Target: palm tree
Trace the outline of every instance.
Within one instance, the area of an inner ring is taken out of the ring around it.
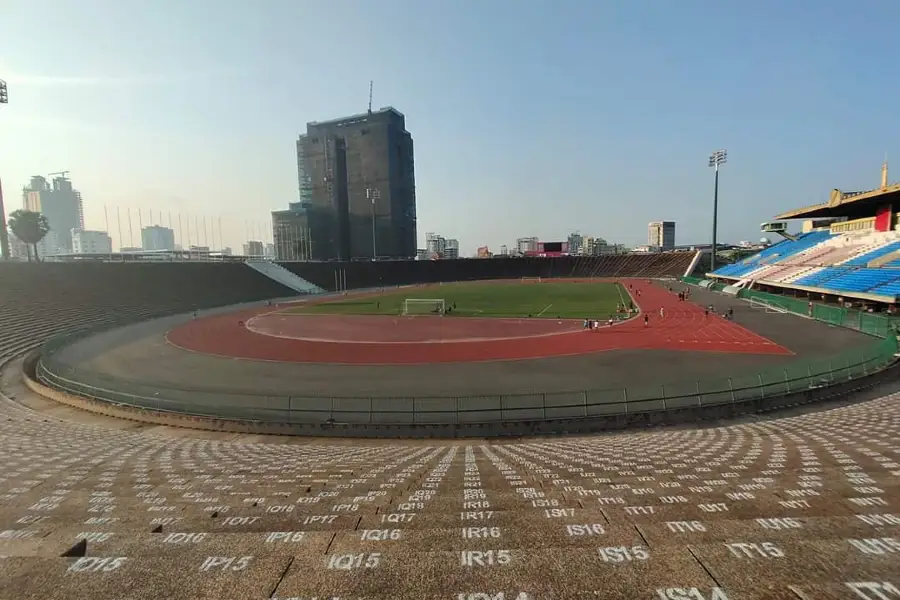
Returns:
[[[16,210],[9,215],[9,228],[16,237],[24,243],[28,249],[28,260],[31,261],[31,249],[33,246],[35,259],[40,262],[37,249],[37,245],[46,235],[50,230],[49,222],[43,214],[36,212],[25,210]]]

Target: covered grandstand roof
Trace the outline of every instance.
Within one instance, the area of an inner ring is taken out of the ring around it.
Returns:
[[[900,182],[892,185],[864,192],[843,192],[837,189],[832,190],[830,198],[828,202],[789,211],[776,216],[775,220],[783,220],[834,217],[844,217],[855,218],[865,216],[872,216],[877,207],[886,202],[895,202],[900,201]]]

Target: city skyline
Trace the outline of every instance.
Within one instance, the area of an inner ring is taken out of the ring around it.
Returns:
[[[249,242],[259,242],[266,246],[275,246],[275,237],[271,220],[265,221],[245,221],[241,223],[229,216],[174,213],[157,209],[114,205],[102,207],[102,221],[84,222],[83,231],[106,233],[110,236],[113,250],[140,248],[155,250],[162,248],[147,248],[142,242],[142,230],[151,227],[171,228],[174,233],[174,246],[178,249],[186,249],[192,246],[207,247],[213,252],[229,248],[236,255]],[[457,238],[446,238],[432,232],[423,233],[423,242],[417,250],[418,255],[429,248],[429,235],[437,235],[443,240],[452,242],[458,257],[475,257],[479,248],[485,247],[498,249],[494,254],[501,254],[499,248],[506,247],[516,250],[523,240],[533,240],[534,244],[541,242],[567,241],[571,244],[572,237],[581,235],[578,230],[572,230],[559,238],[537,235],[521,235],[512,240],[502,240],[496,244],[479,243],[472,247],[463,247]],[[620,248],[627,247],[641,248],[647,245],[646,240],[642,243],[626,246],[609,236],[584,234],[585,239],[596,239]],[[741,240],[720,240],[721,245],[738,245]],[[76,192],[80,192],[70,178],[66,178]],[[699,245],[709,243],[704,240],[692,244]],[[301,238],[307,233],[298,231],[297,236]],[[83,200],[85,207],[90,205],[90,200]],[[8,213],[17,208],[7,206]],[[689,242],[678,246],[693,245]]]
[[[17,188],[36,172],[70,169],[87,201],[85,222],[96,228],[106,204],[259,223],[298,198],[295,141],[306,122],[366,111],[369,81],[374,79],[374,106],[401,106],[416,139],[418,248],[426,231],[453,231],[465,252],[483,245],[497,248],[531,232],[547,239],[563,239],[576,225],[633,247],[646,239],[646,223],[662,213],[679,223],[679,238],[700,244],[711,237],[712,179],[705,161],[713,148],[730,148],[720,188],[720,237],[724,240],[758,239],[755,227],[788,205],[801,206],[827,200],[831,188],[854,190],[876,188],[881,160],[900,152],[900,124],[892,116],[900,94],[890,72],[890,26],[900,15],[897,4],[866,0],[862,5],[761,2],[708,8],[699,0],[645,5],[576,1],[523,6],[503,0],[486,5],[469,1],[410,8],[408,2],[385,0],[373,15],[351,0],[300,3],[276,2],[259,11],[235,2],[150,3],[125,7],[92,1],[78,5],[52,0],[48,4],[12,3],[0,24],[0,77],[9,83],[9,103],[0,107],[0,168],[10,212]],[[841,40],[849,27],[867,31],[871,42],[864,53]],[[233,248],[242,243],[239,224],[223,236]],[[371,36],[372,30],[393,30],[402,23],[403,36]],[[41,45],[34,46],[34,23],[41,23]],[[295,36],[297,23],[305,24],[305,36]],[[70,44],[71,39],[92,39],[92,44]]]

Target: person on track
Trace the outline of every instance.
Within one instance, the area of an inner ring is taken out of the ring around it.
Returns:
[[[649,316],[650,315],[646,314],[644,316],[644,325],[645,327],[649,325]]]
[[[660,307],[659,311],[659,315],[661,319],[664,319],[665,317],[665,312],[664,307]]]

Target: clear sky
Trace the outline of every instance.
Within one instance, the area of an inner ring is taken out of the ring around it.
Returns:
[[[20,191],[31,175],[67,170],[84,197],[88,227],[105,229],[103,206],[139,209],[146,211],[223,218],[226,244],[239,248],[248,230],[255,239],[269,226],[268,212],[298,198],[294,140],[307,123],[366,111],[369,79],[374,79],[374,107],[393,106],[404,113],[415,142],[420,245],[427,230],[459,239],[464,254],[485,243],[493,250],[527,234],[554,241],[574,231],[632,245],[645,243],[648,220],[676,219],[678,244],[710,240],[713,174],[706,164],[709,152],[722,146],[730,152],[720,185],[720,240],[757,239],[760,224],[782,210],[825,201],[831,188],[851,190],[876,188],[884,155],[896,157],[893,180],[900,179],[900,52],[897,44],[898,0],[763,0],[741,1],[661,0],[296,0],[251,2],[231,0],[5,0],[0,3],[0,77],[9,82],[10,104],[0,107],[0,165],[8,211],[20,207]]]

